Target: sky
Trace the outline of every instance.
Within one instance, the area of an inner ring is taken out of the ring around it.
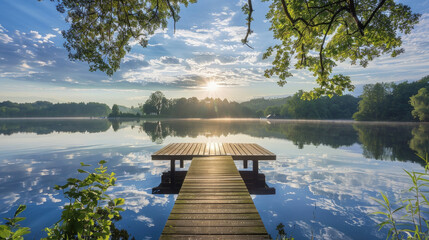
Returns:
[[[264,18],[269,6],[267,2],[254,1],[254,21],[252,25],[254,32],[250,38],[250,44],[254,50],[240,43],[246,32],[246,17],[241,10],[244,0],[202,0],[181,9],[179,21],[174,34],[172,20],[166,29],[159,30],[150,38],[148,47],[144,48],[134,43],[132,49],[121,62],[121,68],[111,77],[100,71],[90,73],[88,63],[69,60],[60,31],[68,29],[63,15],[56,11],[55,2],[30,0],[0,0],[0,101],[31,102],[42,100],[54,102],[97,102],[134,106],[144,102],[153,91],[160,90],[169,98],[190,97],[217,97],[240,102],[261,97],[276,97],[292,95],[300,89],[309,90],[316,87],[315,80],[311,73],[305,70],[292,70],[293,77],[287,79],[288,83],[283,87],[278,87],[276,77],[268,79],[263,76],[264,70],[271,66],[270,60],[262,60],[262,55],[268,47],[277,43],[269,29],[270,23]],[[409,5],[414,12],[423,14],[420,21],[410,35],[403,36],[403,47],[406,52],[397,57],[382,56],[371,62],[367,68],[351,65],[347,62],[339,63],[333,72],[349,75],[357,89],[349,94],[357,96],[361,94],[363,85],[379,82],[392,82],[415,81],[429,74],[429,0],[405,0],[400,2]],[[215,82],[217,86],[215,90],[207,88],[209,82]]]

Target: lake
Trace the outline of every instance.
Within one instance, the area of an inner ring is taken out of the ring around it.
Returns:
[[[252,192],[252,198],[270,235],[275,238],[277,234],[276,226],[281,223],[285,225],[286,232],[298,239],[364,239],[385,239],[387,230],[379,231],[376,226],[379,216],[369,214],[381,208],[370,197],[381,198],[380,191],[386,193],[391,200],[398,200],[405,195],[404,190],[411,185],[403,169],[423,171],[424,163],[415,155],[429,153],[429,124],[417,123],[358,123],[350,121],[330,121],[236,120],[227,119],[215,120],[182,120],[113,122],[103,119],[33,119],[29,120],[0,120],[0,217],[11,217],[19,204],[26,204],[27,208],[21,216],[28,218],[20,225],[31,227],[31,233],[25,238],[38,239],[45,236],[43,229],[52,225],[60,218],[62,206],[68,202],[60,192],[53,189],[54,184],[64,184],[67,178],[83,176],[76,172],[82,161],[95,167],[100,160],[107,160],[108,171],[116,172],[117,184],[109,193],[113,196],[125,198],[123,218],[115,224],[117,228],[126,230],[137,239],[158,239],[172,208],[177,194],[154,190],[161,184],[162,174],[170,169],[170,161],[151,161],[151,154],[172,142],[211,142],[256,143],[277,154],[277,161],[259,161],[259,173],[265,175],[265,189]],[[177,163],[176,170],[185,170],[189,167],[191,161],[186,161],[183,169]],[[236,161],[236,165],[241,172],[252,168],[244,169],[242,161]]]

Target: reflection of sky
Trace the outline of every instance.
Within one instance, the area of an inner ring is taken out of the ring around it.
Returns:
[[[345,147],[334,148],[324,145],[305,145],[301,150],[289,140],[270,137],[260,138],[250,136],[243,133],[228,134],[218,137],[203,133],[196,138],[184,137],[167,137],[161,145],[153,144],[147,135],[137,127],[133,128],[131,124],[126,124],[115,133],[111,128],[107,132],[91,133],[53,133],[45,135],[38,135],[30,133],[20,133],[7,136],[0,135],[0,206],[0,217],[10,217],[19,204],[27,204],[27,209],[22,215],[28,218],[22,224],[32,228],[31,238],[39,238],[43,236],[43,228],[52,225],[60,216],[62,207],[66,202],[63,196],[51,188],[56,184],[62,184],[70,177],[78,176],[76,170],[82,162],[94,165],[101,159],[107,160],[108,170],[116,172],[118,180],[117,185],[110,191],[113,196],[125,198],[126,202],[122,220],[117,223],[117,228],[124,228],[138,239],[149,237],[157,238],[162,230],[174,203],[175,195],[151,195],[151,188],[159,185],[161,173],[169,168],[169,162],[150,160],[150,154],[171,142],[255,142],[277,154],[277,161],[260,162],[261,172],[265,174],[268,185],[276,189],[276,195],[258,195],[252,196],[268,231],[274,238],[276,234],[275,227],[281,222],[286,225],[285,230],[297,239],[305,239],[313,236],[317,239],[385,239],[384,235],[376,230],[376,217],[367,215],[379,208],[369,197],[380,197],[378,192],[383,191],[392,199],[398,199],[409,182],[402,169],[422,169],[419,164],[404,162],[381,161],[365,158],[362,154],[362,146],[358,143]],[[242,162],[237,162],[237,166],[241,166]]]

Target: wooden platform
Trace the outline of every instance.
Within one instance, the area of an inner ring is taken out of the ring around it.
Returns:
[[[166,146],[152,155],[152,160],[190,160],[195,157],[214,156],[231,156],[235,160],[276,160],[276,155],[264,148],[257,144],[247,143],[171,143]]]
[[[248,191],[233,161],[233,156],[212,156],[210,157],[196,157],[192,159],[192,162],[184,181],[172,211],[164,228],[161,239],[270,239],[258,212]],[[176,151],[173,144],[168,152]],[[202,144],[195,147],[199,147],[201,150]],[[205,150],[207,145],[203,145]]]

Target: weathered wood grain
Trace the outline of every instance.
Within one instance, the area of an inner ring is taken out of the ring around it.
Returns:
[[[192,162],[184,181],[174,206],[162,233],[161,239],[269,239],[267,232],[250,195],[233,161],[232,156],[212,156],[210,157],[196,157],[192,159]],[[210,152],[226,153],[225,144],[219,145],[211,144],[206,146]]]
[[[217,156],[231,156],[235,160],[276,160],[276,155],[264,148],[256,144],[244,143],[171,143],[166,146],[153,154],[152,156],[152,160],[190,160],[194,157]]]

